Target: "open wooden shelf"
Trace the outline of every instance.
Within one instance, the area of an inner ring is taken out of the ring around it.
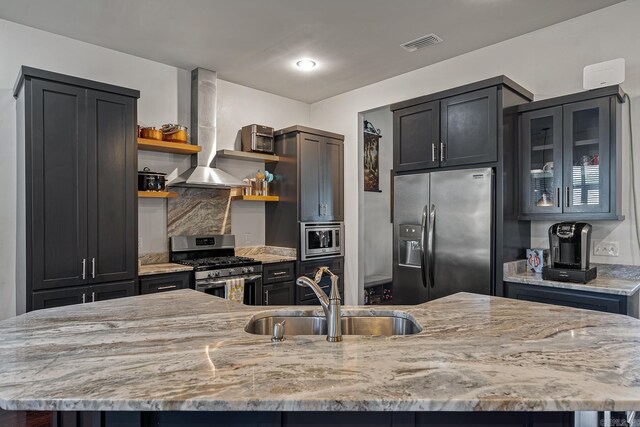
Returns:
[[[239,151],[229,150],[217,150],[217,157],[248,161],[264,162],[266,163],[279,161],[279,157],[275,155],[266,154],[250,152]]]
[[[154,191],[138,191],[138,197],[141,198],[174,198],[178,196],[178,193],[173,192],[161,191],[156,192]]]
[[[138,148],[139,150],[160,152],[178,154],[187,154],[185,155],[195,154],[201,151],[202,147],[185,143],[179,143],[162,141],[140,138],[138,138]]]
[[[278,196],[267,196],[247,195],[235,195],[230,198],[233,200],[255,201],[274,202],[280,201]]]

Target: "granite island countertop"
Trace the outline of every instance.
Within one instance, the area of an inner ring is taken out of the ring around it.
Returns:
[[[597,278],[587,283],[579,283],[544,280],[541,273],[532,273],[527,270],[525,260],[519,260],[505,263],[503,273],[503,281],[507,282],[520,283],[566,289],[580,290],[610,294],[629,296],[636,294],[640,289],[640,267],[638,266],[595,264],[598,269]]]
[[[296,336],[274,345],[267,336],[250,335],[243,330],[252,315],[265,310],[295,313],[310,309],[321,315],[319,307],[255,307],[241,305],[191,290],[177,291],[36,311],[0,322],[0,408],[15,410],[94,410],[303,411],[515,411],[640,410],[640,321],[630,317],[466,293],[461,293],[416,306],[372,307],[344,307],[343,314],[370,315],[373,309],[389,314],[404,311],[423,327],[417,335],[389,337],[345,336],[342,343],[327,343],[324,336]]]

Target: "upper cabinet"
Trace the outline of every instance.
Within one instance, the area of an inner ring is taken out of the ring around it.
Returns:
[[[122,282],[137,278],[136,103],[139,95],[136,91],[26,67],[23,67],[15,91],[18,110],[18,236],[18,256],[20,260],[18,276],[18,313],[42,307],[43,294],[38,297],[40,291],[61,290],[51,301],[64,293],[88,302],[86,292],[73,287],[113,283],[114,289],[123,287]],[[106,284],[99,292],[111,294]]]
[[[394,111],[394,170],[399,172],[420,169],[439,167],[440,128],[439,117],[440,112],[438,100]]]
[[[344,220],[344,136],[334,133],[302,126],[294,126],[275,131],[275,148],[279,161],[267,164],[265,169],[274,174],[275,178],[271,185],[275,194],[279,195],[279,201],[265,206],[266,225],[265,230],[265,243],[270,246],[297,247],[299,236],[300,222],[335,222]]]
[[[497,163],[498,158],[499,115],[504,107],[501,89],[508,86],[508,92],[528,99],[532,94],[507,78],[502,76],[391,105],[394,116],[394,172],[420,171],[438,168]]]
[[[620,158],[621,139],[620,130],[621,104],[624,95],[618,86],[595,90],[527,104],[519,107],[519,137],[521,182],[520,201],[521,219],[545,220],[622,220],[620,190],[621,165]]]
[[[440,155],[440,167],[485,163],[497,161],[497,87],[493,87],[440,100],[441,111],[440,116],[441,120],[440,129],[441,136]]]

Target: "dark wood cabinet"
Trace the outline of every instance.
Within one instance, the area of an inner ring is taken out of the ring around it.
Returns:
[[[621,105],[625,95],[618,86],[604,88],[535,102],[518,107],[521,187],[520,192],[520,219],[539,220],[620,220],[624,218],[621,214]]]
[[[324,210],[323,221],[342,221],[344,218],[343,194],[344,184],[344,164],[343,141],[326,138],[323,146],[323,150],[321,158],[323,161],[323,177],[322,182]]]
[[[277,246],[299,249],[300,229],[300,222],[335,222],[344,220],[344,155],[343,136],[338,134],[302,126],[294,126],[275,131],[275,153],[281,161],[269,163],[264,167],[276,177],[271,185],[272,191],[280,197],[280,202],[265,204],[265,243],[270,246]]]
[[[438,94],[427,96],[424,103],[418,103],[422,98],[402,102],[391,106],[394,113],[394,173],[437,168],[492,163],[498,161],[498,85],[459,93],[456,89],[439,94],[441,98],[437,99]],[[455,96],[447,96],[448,93]]]
[[[87,252],[87,220],[88,212],[87,189],[87,178],[86,109],[86,89],[50,81],[34,80],[31,86],[30,106],[26,120],[31,123],[28,130],[30,137],[25,148],[28,165],[21,164],[22,168],[27,167],[25,175],[17,179],[25,179],[30,198],[24,200],[28,205],[26,213],[27,235],[31,240],[31,258],[30,280],[34,290],[86,284]]]
[[[136,115],[137,91],[23,66],[14,90],[18,112],[18,225],[17,313],[53,305],[64,305],[88,292],[86,286],[110,282],[111,290],[104,296],[113,295],[115,282],[136,281],[137,269]],[[62,289],[60,294],[31,294],[46,289]],[[71,290],[71,286],[84,286],[84,290]]]
[[[342,304],[344,302],[344,257],[330,258],[322,260],[309,261],[297,263],[297,275],[313,278],[318,267],[327,266],[339,279],[339,287]],[[313,290],[307,287],[296,286],[296,304],[301,305],[319,305],[318,299]],[[324,275],[319,284],[320,288],[329,296],[331,287],[331,277]]]
[[[181,272],[162,274],[157,274],[145,276],[141,276],[139,280],[140,286],[140,294],[146,294],[170,291],[180,289],[187,289],[191,287],[192,276],[192,272],[186,271],[188,272]]]
[[[300,185],[299,201],[300,207],[300,217],[302,221],[320,221],[323,215],[324,186],[322,182],[323,168],[322,156],[324,141],[321,137],[307,134],[300,134],[299,162],[301,170],[299,179]]]
[[[90,301],[93,302],[126,297],[137,295],[136,287],[136,281],[132,281],[109,283],[89,286],[88,290],[88,294],[91,298]]]
[[[97,91],[88,91],[88,144],[89,220],[89,233],[90,283],[101,283],[135,278],[137,271],[137,188],[136,184],[137,176],[136,117],[136,100],[132,97]]]
[[[440,166],[458,166],[493,162],[497,161],[497,87],[492,87],[440,100],[440,117],[441,121],[440,128],[441,137],[440,158]]]
[[[262,305],[295,305],[295,262],[281,262],[283,263],[263,264]]]
[[[263,284],[267,284],[293,280],[296,278],[295,271],[295,262],[281,262],[283,263],[263,264]]]
[[[313,134],[301,133],[300,137],[299,162],[300,175],[299,173],[300,191],[299,199],[300,205],[300,221],[338,221],[343,220],[343,145],[342,141]]]
[[[440,165],[439,155],[440,151],[440,123],[439,119],[440,109],[439,100],[394,111],[394,123],[393,127],[394,135],[394,171],[398,172],[434,168]]]
[[[79,304],[87,302],[87,287],[72,287],[70,288],[66,288],[51,290],[38,291],[33,293],[31,297],[31,302],[32,310],[51,308]]]
[[[124,297],[133,296],[137,294],[135,281],[126,281],[124,282],[108,283],[89,286],[78,286],[67,288],[39,291],[33,293],[32,298],[32,302],[33,310],[94,302]]]
[[[522,212],[529,213],[561,213],[563,202],[562,179],[563,157],[562,140],[562,107],[551,107],[544,109],[524,113],[519,117],[521,154],[519,166],[522,173],[521,177],[522,185],[520,202]]]
[[[290,281],[288,282],[284,282],[267,285],[263,285],[263,305],[270,306],[293,305],[295,304],[295,281]]]
[[[505,282],[505,296],[509,298],[550,304],[592,310],[610,313],[629,315],[638,318],[638,294],[630,296],[608,294],[578,290],[557,288],[542,286]]]

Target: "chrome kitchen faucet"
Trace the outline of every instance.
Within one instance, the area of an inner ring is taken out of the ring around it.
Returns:
[[[296,280],[296,284],[302,287],[307,286],[313,290],[319,301],[323,309],[326,318],[327,328],[327,341],[332,342],[342,342],[340,297],[338,283],[339,277],[332,273],[328,267],[319,267],[316,271],[315,276],[313,280],[305,276],[301,276]],[[331,279],[331,287],[330,296],[328,297],[319,285],[320,280],[325,273],[329,275]]]

